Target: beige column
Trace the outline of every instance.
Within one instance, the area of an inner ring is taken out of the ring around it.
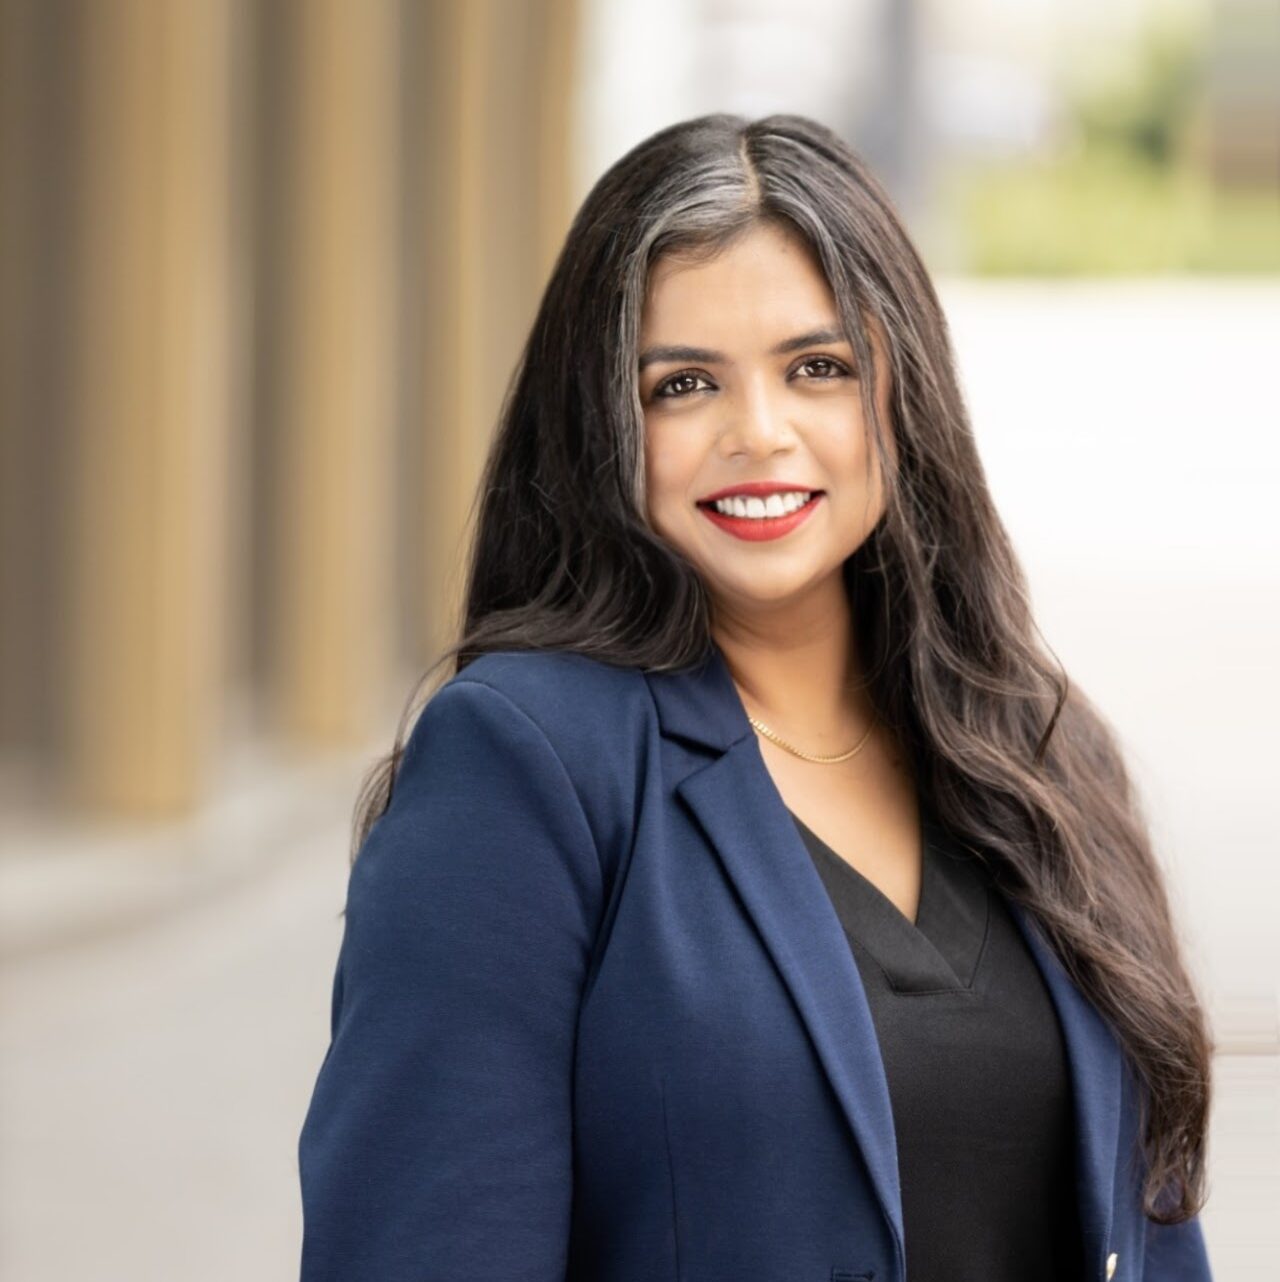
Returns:
[[[152,813],[185,808],[200,795],[223,701],[227,455],[231,413],[229,200],[232,4],[227,1],[115,0],[78,6],[79,112],[78,246],[73,371],[72,475],[64,510],[70,566],[63,631],[67,671],[66,763],[76,798],[99,807]]]
[[[271,706],[278,729],[309,742],[332,743],[358,739],[375,728],[391,666],[396,340],[398,10],[393,0],[292,0],[286,7],[288,120],[279,201],[282,297],[272,309],[279,366],[271,522],[275,553],[269,594]]]
[[[50,453],[41,447],[49,438],[49,423],[37,432],[35,420],[41,409],[38,369],[55,309],[49,294],[62,283],[51,279],[41,227],[49,184],[46,154],[34,125],[47,105],[40,90],[48,79],[49,61],[34,0],[0,0],[0,743],[7,752],[32,751],[43,737],[41,721],[47,714],[40,697],[51,685],[45,662],[43,581],[50,577],[49,539],[41,538],[51,504]],[[54,131],[49,121],[45,136]]]
[[[419,33],[418,73],[427,79],[429,105],[419,133],[425,167],[423,381],[423,563],[426,627],[424,658],[452,638],[460,607],[470,504],[509,378],[534,315],[536,303],[571,216],[568,148],[578,16],[577,0],[534,0],[514,6],[499,0],[435,0]]]
[[[537,255],[535,273],[537,286],[540,291],[560,250],[573,215],[573,171],[571,150],[574,128],[582,0],[541,0],[539,42],[541,69],[537,147],[539,158],[537,170],[539,215]]]

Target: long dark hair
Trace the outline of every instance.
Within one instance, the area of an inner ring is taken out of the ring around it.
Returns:
[[[918,764],[918,779],[945,824],[986,856],[1003,889],[1038,918],[1074,980],[1116,1031],[1142,1084],[1143,1211],[1156,1223],[1179,1223],[1203,1209],[1212,1047],[1203,1010],[1183,963],[1169,902],[1144,819],[1112,728],[1039,642],[1023,574],[990,495],[956,376],[948,329],[928,273],[886,194],[857,154],[830,130],[804,117],[712,114],[667,127],[632,149],[598,180],[571,224],[510,385],[469,519],[473,524],[459,632],[411,695],[392,751],[367,776],[356,809],[351,858],[388,802],[416,700],[430,673],[449,660],[452,673],[493,650],[569,649],[610,663],[658,671],[682,668],[705,656],[711,644],[708,594],[691,564],[648,525],[637,357],[640,320],[650,268],[665,252],[712,253],[763,220],[800,232],[816,253],[854,346],[864,412],[887,483],[887,511],[844,568],[872,699]],[[877,417],[868,324],[874,320],[886,339],[892,379],[892,425]],[[895,467],[884,442],[890,430],[901,454]]]

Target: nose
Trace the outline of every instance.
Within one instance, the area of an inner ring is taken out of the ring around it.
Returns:
[[[790,446],[794,439],[794,432],[781,407],[770,393],[766,378],[745,379],[740,393],[723,398],[725,417],[719,433],[719,445],[725,457],[744,455],[755,457],[765,456]]]

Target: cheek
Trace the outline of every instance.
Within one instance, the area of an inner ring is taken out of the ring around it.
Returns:
[[[690,500],[697,468],[697,461],[694,452],[664,434],[650,430],[646,434],[646,480],[647,500],[651,518],[657,523],[677,517]]]
[[[869,479],[869,469],[874,470],[875,450],[872,442],[870,425],[866,422],[859,401],[843,407],[843,412],[833,415],[823,425],[823,429],[813,436],[814,451],[821,454],[823,464],[847,483],[861,481],[864,485]]]
[[[809,452],[818,470],[817,475],[826,478],[830,487],[844,493],[865,486],[869,444],[860,423],[851,424],[847,416],[817,425],[808,437]]]

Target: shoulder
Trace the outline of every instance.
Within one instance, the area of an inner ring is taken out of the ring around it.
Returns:
[[[630,827],[638,794],[637,777],[643,771],[649,738],[657,732],[656,710],[642,669],[611,664],[570,651],[503,651],[490,652],[472,661],[432,693],[420,721],[429,719],[429,710],[437,700],[453,704],[464,724],[469,715],[492,726],[498,721],[508,728],[501,745],[517,751],[534,737],[557,758],[581,803],[598,841],[605,845]],[[490,753],[495,749],[492,733],[486,742]]]
[[[623,717],[630,711],[642,711],[650,701],[646,682],[639,668],[618,666],[571,651],[557,650],[531,651],[506,650],[487,653],[474,660],[449,680],[442,689],[457,683],[477,682],[498,691],[524,712],[556,743],[567,734],[582,736],[587,718]]]

